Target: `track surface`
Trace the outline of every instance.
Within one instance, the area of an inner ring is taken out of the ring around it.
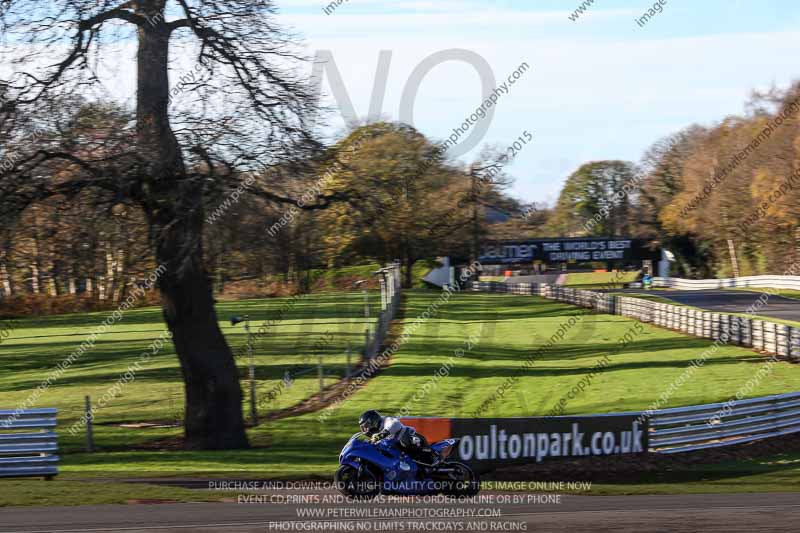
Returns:
[[[93,506],[89,507],[9,508],[0,510],[0,532],[46,532],[50,533],[116,531],[160,533],[193,531],[206,532],[333,531],[553,531],[696,532],[710,533],[719,532],[795,531],[800,517],[800,495],[793,493],[760,494],[645,496],[560,496],[560,503],[536,502],[517,504],[416,503],[407,498],[387,503],[294,505],[275,503],[250,504],[222,503]],[[492,509],[500,511],[501,517],[485,518],[441,517],[383,518],[348,518],[332,513],[361,512],[377,512],[384,509],[404,510],[409,513],[443,513],[449,510]],[[330,510],[329,519],[298,518],[300,508]],[[512,496],[512,493],[481,493],[486,498]],[[543,494],[515,493],[519,497],[548,498]]]
[[[625,289],[612,291],[636,294],[648,294],[672,300],[679,303],[716,312],[739,313],[746,313],[749,307],[760,298],[762,293],[751,291],[702,290],[680,291],[658,291],[646,292],[639,289]],[[800,322],[800,300],[776,296],[770,296],[766,305],[757,311],[756,315]]]

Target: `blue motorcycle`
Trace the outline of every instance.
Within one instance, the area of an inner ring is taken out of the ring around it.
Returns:
[[[370,499],[380,494],[407,495],[418,495],[441,494],[467,497],[476,495],[480,489],[480,480],[470,467],[462,463],[448,459],[460,439],[446,439],[431,445],[431,464],[415,461],[399,447],[395,441],[387,439],[374,443],[363,433],[353,434],[344,447],[339,458],[340,466],[334,476],[336,487],[346,496],[356,499]]]

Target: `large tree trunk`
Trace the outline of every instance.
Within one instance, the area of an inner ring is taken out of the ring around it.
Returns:
[[[212,292],[212,283],[204,266],[202,237],[203,225],[202,190],[196,182],[189,182],[177,141],[169,125],[168,114],[169,91],[168,68],[169,30],[163,18],[165,0],[140,0],[140,12],[152,22],[139,28],[137,119],[139,152],[146,162],[146,175],[142,177],[141,197],[148,216],[156,258],[165,271],[159,278],[165,321],[173,336],[173,342],[180,361],[186,388],[185,437],[188,449],[225,449],[244,448],[248,446],[242,413],[242,392],[233,355],[218,325]]]
[[[162,239],[158,247],[159,262],[168,268],[160,280],[165,321],[173,335],[173,342],[180,361],[186,389],[185,429],[186,447],[190,449],[227,449],[244,448],[248,446],[242,413],[242,393],[234,358],[218,325],[212,293],[212,282],[202,266],[199,253],[195,251],[182,267],[174,262],[174,250],[181,240],[168,229],[169,237]],[[176,275],[175,268],[181,269]]]

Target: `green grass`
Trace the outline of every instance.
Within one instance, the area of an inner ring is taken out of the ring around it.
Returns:
[[[575,273],[568,273],[565,281],[563,285],[574,288],[584,288],[588,289],[595,288],[622,288],[626,284],[637,280],[640,274],[639,271],[616,273],[618,272],[597,272]]]
[[[310,276],[314,281],[313,285],[318,287],[321,286],[328,290],[339,289],[341,290],[352,291],[352,281],[363,279],[375,279],[373,273],[382,267],[377,263],[367,263],[369,264],[340,267],[327,269],[313,269],[308,272]],[[412,268],[412,285],[417,288],[425,288],[422,279],[431,269],[436,267],[436,264],[431,261],[421,260],[416,262]],[[279,280],[281,276],[277,275],[272,278]],[[301,273],[298,277],[302,277]]]
[[[772,458],[742,461],[728,461],[713,465],[704,465],[701,473],[694,468],[672,470],[656,473],[643,472],[635,483],[594,482],[588,491],[572,492],[587,495],[617,495],[731,493],[754,492],[783,492],[800,490],[800,453],[778,455]],[[99,479],[95,481],[74,479],[68,474],[49,482],[37,479],[23,480],[3,480],[0,495],[0,507],[11,506],[68,506],[135,503],[142,500],[186,502],[210,502],[235,499],[240,492],[226,491],[193,490],[147,483],[125,483]],[[483,482],[484,491],[493,489],[493,482]],[[547,480],[539,480],[534,476],[531,482]]]
[[[278,477],[301,477],[333,472],[340,447],[355,429],[359,412],[373,407],[387,413],[397,413],[470,335],[480,336],[480,344],[457,361],[448,378],[439,382],[439,387],[409,407],[411,416],[468,416],[509,376],[519,376],[519,382],[503,399],[492,406],[483,416],[525,416],[545,414],[599,359],[614,352],[619,340],[634,322],[621,316],[593,315],[564,304],[533,297],[471,293],[454,297],[436,318],[431,319],[401,348],[391,367],[343,404],[329,420],[321,424],[316,414],[269,422],[250,430],[251,440],[259,448],[244,452],[139,453],[122,451],[106,454],[67,456],[65,473],[107,475],[111,464],[115,472],[126,475],[172,475],[194,473],[223,475],[229,473]],[[611,364],[597,376],[586,392],[567,404],[565,414],[594,413],[641,410],[648,407],[710,343],[645,324],[644,332],[622,351],[611,356]],[[665,407],[727,401],[753,374],[764,359],[750,350],[725,345],[671,398]],[[750,392],[754,396],[800,390],[800,374],[797,367],[781,362],[770,377]],[[569,316],[578,312],[584,317],[580,325],[569,332],[557,348],[544,355],[530,371],[520,374],[520,362],[545,342]],[[416,290],[407,295],[407,322],[420,315],[439,293]],[[112,441],[142,441],[150,431],[112,429],[97,437]],[[177,434],[177,430],[159,430],[158,436]]]
[[[642,472],[635,483],[593,482],[589,491],[574,491],[573,494],[594,495],[621,495],[773,492],[800,491],[800,453],[791,453],[765,459],[736,461],[728,461],[712,465],[704,465],[700,473],[695,467],[669,470],[657,473]],[[193,490],[143,483],[125,483],[102,480],[77,480],[68,475],[49,482],[36,479],[30,480],[3,480],[0,495],[0,507],[40,505],[47,506],[65,506],[133,503],[137,500],[192,502],[218,501],[237,498],[238,491],[219,492],[204,490]],[[485,481],[483,485],[484,491],[494,489],[492,481]],[[534,475],[530,482],[540,481],[546,483],[545,479],[540,480]],[[314,472],[304,477],[319,476],[320,472]],[[328,482],[330,476],[321,476]]]
[[[371,407],[393,415],[409,402],[411,416],[469,416],[508,376],[519,376],[517,384],[482,416],[528,416],[544,414],[600,360],[609,355],[611,363],[595,377],[590,388],[567,404],[565,414],[635,411],[647,408],[711,342],[648,326],[623,351],[617,351],[617,343],[635,322],[622,316],[592,314],[568,305],[535,297],[465,292],[452,298],[401,347],[390,367],[340,406],[324,424],[313,414],[267,422],[249,430],[252,450],[216,452],[131,451],[156,439],[179,436],[180,428],[128,429],[105,425],[95,427],[100,454],[75,453],[82,444],[81,436],[63,435],[63,428],[78,415],[84,392],[105,390],[161,328],[156,310],[135,310],[42,397],[41,405],[63,407],[61,443],[65,445],[61,480],[95,477],[208,476],[212,477],[329,478],[336,467],[339,449],[355,430],[358,414]],[[330,348],[331,368],[342,362],[341,348],[348,339],[354,342],[361,338],[360,295],[312,295],[298,304],[287,321],[257,347],[259,373],[262,391],[279,379],[287,365],[303,366],[303,357],[316,336],[307,333],[336,327],[335,346]],[[12,407],[36,386],[46,370],[53,367],[103,315],[99,314],[27,320],[1,348],[0,405]],[[762,356],[740,347],[723,346],[670,398],[666,407],[724,401],[734,396],[764,360]],[[163,418],[169,414],[164,395],[181,390],[175,355],[165,350],[121,396],[98,415],[99,422]],[[761,381],[748,395],[755,396],[800,390],[800,371],[796,365],[778,363],[769,379]],[[258,321],[273,315],[286,300],[278,299],[220,304],[220,314],[249,313]],[[577,314],[583,318],[555,348],[541,356],[531,370],[520,373],[521,362],[543,344],[570,316]],[[448,376],[416,403],[411,400],[471,334],[481,341],[456,362]],[[409,324],[439,297],[440,292],[417,290],[406,292],[404,323]],[[800,473],[795,456],[789,466],[764,466],[758,486],[771,486],[784,476],[797,487]],[[294,403],[314,389],[315,376],[306,384],[297,383],[281,401]],[[231,343],[238,347],[244,340],[241,331],[225,327]],[[668,489],[668,479],[653,479],[651,483],[668,490],[680,490],[680,483]],[[617,490],[640,490],[627,485]],[[734,466],[725,477],[735,477]]]
[[[221,326],[235,353],[246,344],[243,325],[232,327],[226,319],[235,314],[250,314],[254,331],[263,321],[280,316],[281,309],[289,309],[282,321],[255,343],[257,388],[261,414],[292,405],[318,391],[317,358],[322,355],[326,385],[334,382],[345,374],[347,343],[353,347],[352,363],[357,362],[364,338],[363,295],[354,293],[313,295],[296,299],[270,299],[220,303],[217,308]],[[158,338],[164,330],[160,309],[144,308],[126,311],[122,320],[99,338],[94,348],[88,351],[41,397],[37,405],[58,408],[61,427],[61,443],[68,452],[83,445],[80,435],[73,437],[63,430],[82,417],[85,395],[90,395],[95,403],[112,387],[153,340]],[[83,341],[108,315],[101,312],[18,320],[19,326],[0,346],[0,407],[13,409],[22,403],[53,368]],[[137,372],[135,381],[128,384],[104,407],[96,412],[96,437],[99,446],[114,449],[171,435],[169,430],[153,429],[136,432],[141,437],[131,442],[127,438],[133,431],[116,427],[120,423],[151,421],[173,422],[183,416],[183,384],[179,363],[170,342]],[[266,395],[279,384],[287,370],[297,375],[291,387],[284,389],[279,397],[270,402]],[[379,297],[374,291],[370,297],[372,318],[377,316]],[[238,362],[242,379],[246,377],[247,357],[241,357]]]
[[[0,495],[0,507],[17,506],[68,506],[137,503],[136,500],[147,500],[161,502],[211,502],[231,498],[231,493],[186,489],[138,483],[119,483],[104,481],[93,481],[87,482],[58,479],[47,481],[36,479],[28,480],[3,480]]]

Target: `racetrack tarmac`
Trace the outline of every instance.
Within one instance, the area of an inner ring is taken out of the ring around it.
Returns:
[[[661,496],[584,496],[545,494],[484,492],[482,501],[475,503],[434,503],[416,502],[409,498],[395,498],[386,502],[338,504],[308,504],[268,503],[276,493],[260,495],[267,503],[216,503],[20,508],[0,508],[0,532],[36,532],[61,533],[117,531],[158,533],[195,531],[202,532],[333,531],[552,531],[691,532],[777,532],[796,531],[800,515],[800,496],[796,493],[748,494],[708,494]],[[301,510],[318,509],[319,519],[301,515]],[[470,512],[487,514],[487,510],[501,516],[483,517],[462,516]],[[499,503],[517,495],[518,503]],[[390,512],[402,515],[393,517],[385,516]],[[330,493],[316,492],[321,497]]]
[[[760,298],[763,293],[752,291],[726,290],[690,290],[686,291],[672,290],[644,292],[639,289],[612,290],[614,291],[636,294],[647,294],[669,299],[682,304],[704,309],[715,312],[734,313],[745,313]],[[800,300],[771,295],[765,305],[757,311],[756,315],[800,322]]]

